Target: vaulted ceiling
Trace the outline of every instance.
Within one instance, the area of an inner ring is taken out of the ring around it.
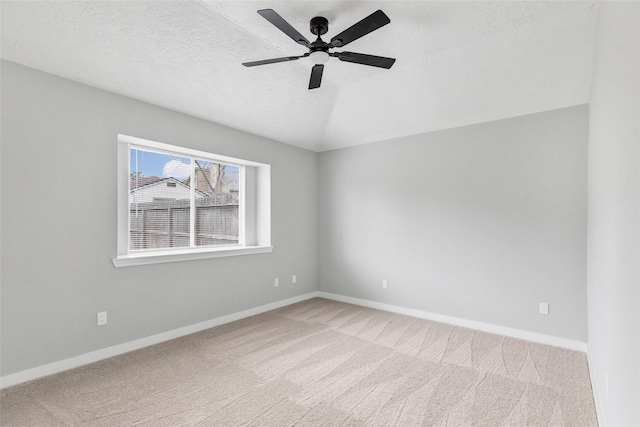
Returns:
[[[2,0],[2,58],[93,86],[310,150],[321,151],[576,105],[588,102],[593,61],[597,2],[545,2],[359,1],[126,1],[34,2]],[[351,43],[344,50],[396,58],[396,62],[390,70],[339,61],[333,57],[325,66],[321,89],[307,90],[312,63],[302,60],[246,68],[241,62],[302,54],[307,51],[255,12],[267,8],[273,9],[310,40],[309,19],[322,15],[330,21],[325,41],[380,8],[389,16],[391,23]]]

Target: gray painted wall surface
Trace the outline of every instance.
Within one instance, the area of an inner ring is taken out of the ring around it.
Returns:
[[[2,353],[1,376],[9,374],[317,290],[317,154],[200,120],[4,61],[2,65],[2,156],[1,160],[2,228],[1,316]],[[272,182],[272,235],[273,253],[257,255],[131,267],[116,269],[110,260],[116,256],[116,162],[118,133],[271,164]],[[96,312],[107,310],[109,325],[96,327]],[[291,285],[291,274],[297,274],[298,284]],[[273,279],[280,276],[281,284],[275,289]]]
[[[586,342],[586,224],[588,107],[584,105],[559,110],[321,153],[319,169],[320,197],[320,290]],[[550,303],[550,316],[538,315],[538,302]],[[388,289],[381,288],[383,279],[390,281]]]
[[[640,29],[640,2],[603,2],[600,7],[593,83],[590,102],[588,202],[588,334],[590,366],[600,409],[601,425],[616,426],[640,426]],[[610,396],[606,395],[606,375],[610,376]]]

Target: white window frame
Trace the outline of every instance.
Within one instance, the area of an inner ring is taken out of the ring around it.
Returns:
[[[201,151],[125,135],[118,134],[117,225],[117,257],[112,260],[115,267],[120,267],[233,256],[272,252],[271,235],[270,165]],[[214,160],[222,163],[240,166],[239,244],[230,246],[185,247],[143,251],[129,249],[130,242],[129,237],[130,215],[129,198],[130,148],[137,148]]]

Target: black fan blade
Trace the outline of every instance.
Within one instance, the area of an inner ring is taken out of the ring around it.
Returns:
[[[318,64],[313,66],[309,85],[309,89],[312,89],[319,88],[321,84],[322,76],[324,65],[322,64]]]
[[[332,56],[337,56],[342,61],[350,62],[355,63],[372,66],[389,69],[394,64],[395,60],[394,58],[383,57],[365,54],[356,53],[352,52],[343,52],[339,53],[336,53]]]
[[[385,13],[380,10],[378,10],[331,39],[331,46],[336,47],[344,46],[361,37],[391,22]]]
[[[287,35],[296,42],[303,45],[308,47],[310,43],[305,37],[301,34],[285,20],[272,9],[265,9],[263,10],[258,10],[257,12],[275,26]]]
[[[256,66],[269,64],[296,60],[306,55],[301,55],[303,56],[294,56],[278,58],[263,60],[256,61],[243,63],[241,64],[247,67],[251,67]]]

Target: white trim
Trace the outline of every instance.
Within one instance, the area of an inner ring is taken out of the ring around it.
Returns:
[[[265,165],[256,169],[256,204],[257,214],[255,215],[256,239],[256,244],[260,246],[271,246],[271,171],[269,165]]]
[[[269,246],[254,246],[246,247],[237,246],[235,247],[207,248],[203,249],[193,248],[190,252],[161,251],[153,253],[148,252],[138,253],[132,253],[128,255],[121,255],[111,260],[115,267],[123,267],[171,262],[216,258],[257,254],[272,252],[273,247]]]
[[[246,196],[247,189],[246,182],[246,168],[242,166],[239,170],[239,224],[238,243],[243,247],[247,245],[246,236]],[[193,221],[195,222],[195,217]]]
[[[313,298],[318,297],[406,315],[488,332],[579,351],[587,351],[587,343],[516,329],[510,328],[449,316],[372,301],[318,291],[302,295],[275,302],[162,333],[77,356],[45,365],[0,377],[0,389],[8,387],[65,371],[129,352],[245,318]],[[591,379],[596,405],[597,415],[601,425],[606,425],[592,373],[590,368]],[[592,362],[587,353],[589,367],[593,366]]]
[[[195,191],[198,183],[197,178],[195,166],[195,158],[191,156],[190,161],[190,170],[189,201],[190,206],[189,213],[189,248],[196,248],[195,237],[196,233],[195,229],[196,215]],[[201,171],[203,175],[204,177],[204,171]],[[144,230],[144,225],[142,226],[143,230]],[[218,176],[220,173],[218,171]],[[136,209],[138,207],[136,204]],[[131,248],[130,251],[131,254]]]
[[[130,193],[130,186],[128,173],[124,173],[124,169],[130,171],[130,157],[128,144],[120,143],[117,145],[118,153],[117,186],[117,254],[126,255],[129,251],[129,235],[130,213],[129,203]]]
[[[605,396],[603,393],[601,393],[598,387],[598,383],[595,377],[596,365],[590,355],[590,351],[587,351],[587,357],[590,379],[592,390],[595,405],[597,420],[599,426],[607,426],[603,404],[601,399]]]
[[[410,316],[454,325],[463,327],[535,342],[577,351],[587,352],[587,344],[583,342],[547,335],[532,332],[519,329],[505,327],[466,319],[434,313],[421,310],[402,307],[379,302],[339,295],[320,291],[318,294],[319,297],[352,304]]]
[[[309,299],[317,297],[317,291],[275,302],[213,319],[133,341],[113,346],[70,358],[0,377],[0,389],[8,387],[65,371],[150,346],[191,334],[214,327],[249,317]]]

